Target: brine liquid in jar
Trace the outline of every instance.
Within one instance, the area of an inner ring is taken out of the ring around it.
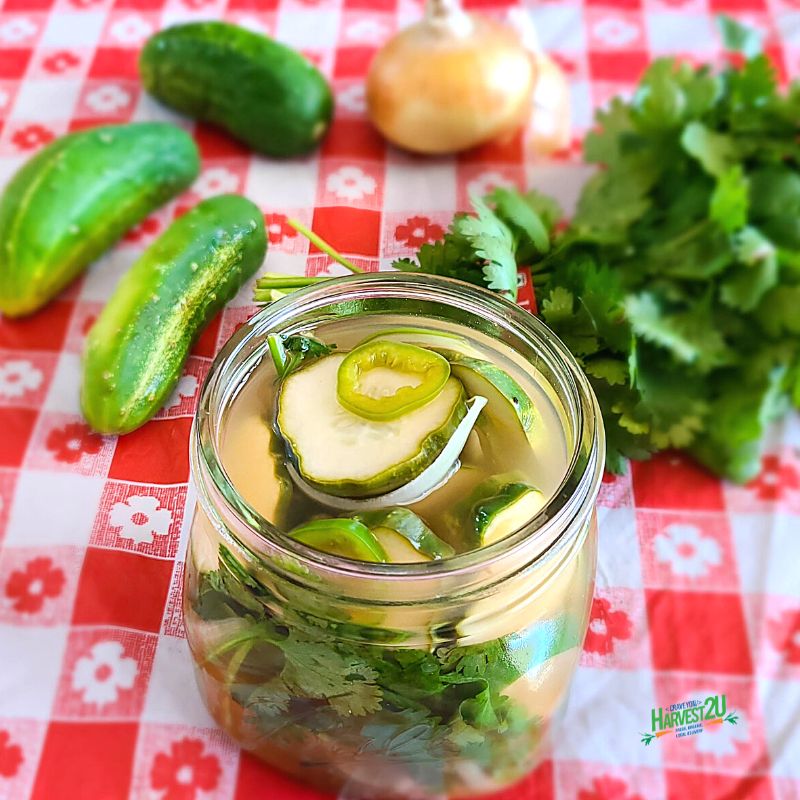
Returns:
[[[574,671],[585,629],[594,573],[594,531],[588,517],[581,534],[542,565],[523,563],[492,586],[492,561],[488,558],[483,586],[463,596],[456,576],[424,577],[461,555],[490,548],[524,528],[547,504],[566,478],[571,451],[562,401],[538,369],[509,346],[483,333],[435,319],[381,315],[326,321],[312,328],[275,336],[228,398],[219,429],[220,462],[235,490],[257,514],[296,541],[316,551],[388,570],[415,565],[408,596],[388,578],[373,577],[370,602],[355,601],[346,577],[334,587],[330,577],[319,578],[317,595],[272,572],[287,565],[224,541],[201,510],[193,526],[186,598],[187,629],[205,698],[215,718],[240,742],[270,764],[325,789],[364,798],[465,796],[498,789],[522,777],[535,763],[538,746]],[[294,567],[304,580],[314,575],[313,566]]]

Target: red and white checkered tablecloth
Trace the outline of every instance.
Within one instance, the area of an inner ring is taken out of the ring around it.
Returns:
[[[218,346],[252,311],[248,286],[199,340],[169,406],[144,428],[119,440],[95,436],[83,424],[78,409],[79,357],[85,333],[121,274],[180,207],[221,191],[242,191],[263,207],[269,227],[271,271],[324,273],[328,262],[285,224],[287,215],[299,217],[353,259],[374,268],[441,234],[454,211],[465,207],[467,195],[500,184],[533,185],[555,194],[569,207],[585,174],[577,144],[558,160],[526,161],[519,140],[454,159],[420,160],[389,149],[365,121],[362,78],[377,43],[421,12],[418,0],[5,0],[0,9],[0,182],[38,147],[63,132],[111,121],[178,119],[143,93],[137,82],[136,52],[149,33],[175,21],[218,16],[266,32],[303,51],[332,79],[338,103],[336,121],[320,152],[300,161],[278,162],[257,158],[216,131],[193,128],[203,155],[203,172],[190,193],[144,222],[44,312],[18,323],[0,319],[0,797],[9,800],[309,800],[322,797],[245,757],[213,724],[197,695],[181,622],[181,577],[193,495],[188,480],[187,438],[198,387]],[[794,416],[772,435],[761,475],[746,487],[724,486],[677,454],[663,456],[604,483],[600,498],[600,560],[590,630],[564,718],[550,739],[547,759],[526,783],[502,795],[505,800],[798,800],[800,796],[800,418]],[[720,55],[712,15],[724,10],[765,31],[767,48],[785,78],[800,68],[800,1],[790,0],[542,0],[526,9],[497,0],[474,0],[489,13],[531,15],[541,40],[570,74],[578,135],[590,124],[591,108],[632,85],[652,56],[671,52],[699,62]],[[639,736],[649,729],[651,708],[721,693],[740,720],[688,738],[664,737],[644,747]]]

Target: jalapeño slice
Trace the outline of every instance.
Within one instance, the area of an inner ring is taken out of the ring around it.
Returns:
[[[444,386],[450,374],[450,364],[443,356],[424,348],[404,343],[379,340],[365,343],[350,352],[339,366],[337,377],[337,398],[342,406],[356,415],[375,421],[385,421],[392,420],[424,405],[437,396]]]
[[[319,519],[301,525],[293,529],[289,534],[292,538],[317,550],[355,560],[378,563],[387,563],[388,557],[382,546],[371,530],[361,523],[351,519]]]

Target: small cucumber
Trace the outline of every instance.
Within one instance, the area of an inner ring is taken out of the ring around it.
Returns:
[[[333,113],[333,98],[331,90],[323,75],[299,53],[265,36],[225,22],[208,21],[175,25],[156,34],[147,41],[141,53],[139,67],[142,83],[149,92],[166,104],[187,115],[218,125],[256,151],[272,156],[287,157],[306,153],[317,145],[328,128]]]
[[[9,316],[22,316],[41,308],[126,232],[155,209],[189,186],[199,172],[198,151],[191,137],[181,129],[165,123],[136,123],[101,127],[58,138],[26,163],[12,178],[0,199],[0,311]]]
[[[267,248],[262,212],[250,201],[238,195],[224,195],[205,200],[174,222],[126,273],[88,335],[84,359],[82,409],[89,424],[100,433],[126,433],[142,425],[158,411],[178,380],[191,345],[206,323],[233,297],[241,286],[261,265]]]

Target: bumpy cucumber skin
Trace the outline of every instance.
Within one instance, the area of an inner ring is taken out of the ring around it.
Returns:
[[[145,88],[162,102],[187,115],[218,125],[259,153],[276,157],[288,157],[306,153],[317,146],[327,129],[333,113],[333,94],[323,75],[299,53],[267,37],[225,22],[211,21],[176,25],[158,33],[148,40],[141,53],[139,63],[140,77]]]
[[[175,221],[126,273],[88,335],[84,357],[81,402],[85,419],[100,433],[127,433],[141,426],[159,410],[179,379],[187,354],[200,331],[262,264],[267,246],[262,213],[252,202],[238,195],[223,195],[204,201]]]
[[[13,317],[32,313],[48,302],[127,231],[155,209],[188,187],[199,172],[199,156],[192,138],[180,128],[164,123],[134,123],[126,125],[110,125],[64,136],[45,147],[14,175],[0,199],[0,312]]]

